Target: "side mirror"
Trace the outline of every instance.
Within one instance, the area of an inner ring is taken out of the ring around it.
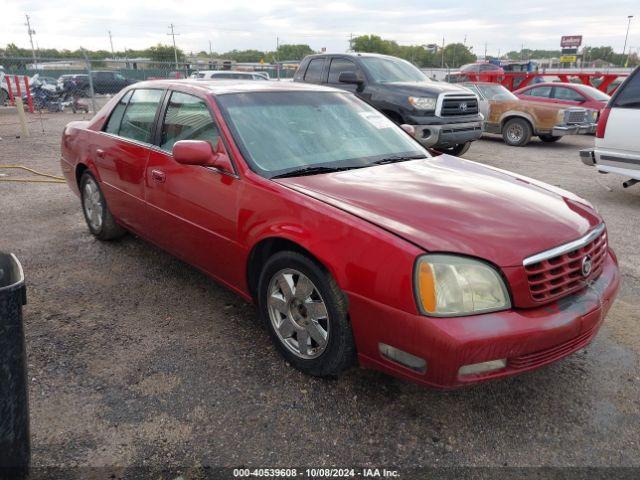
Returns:
[[[402,124],[401,126],[400,124],[400,128],[410,135],[410,136],[415,137],[416,131],[414,126],[412,125],[406,124]]]
[[[365,82],[360,78],[356,72],[352,71],[348,71],[346,72],[341,72],[337,80],[341,83],[361,85]]]
[[[232,173],[234,171],[230,160],[223,143],[219,137],[215,147],[213,147],[208,141],[198,140],[182,140],[175,143],[172,150],[173,157],[176,162],[187,165],[196,165],[216,168],[220,170]]]

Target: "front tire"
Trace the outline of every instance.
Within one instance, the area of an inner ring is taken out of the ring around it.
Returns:
[[[539,138],[542,142],[549,143],[557,142],[558,141],[562,138],[561,136],[545,135],[540,135]]]
[[[462,144],[458,144],[452,147],[442,148],[437,148],[436,150],[442,153],[451,155],[456,156],[461,156],[467,152],[470,148],[471,142],[467,142]]]
[[[303,373],[316,376],[336,376],[353,364],[355,359],[355,347],[347,310],[347,299],[331,275],[323,268],[306,256],[296,252],[285,251],[274,254],[266,263],[261,273],[258,286],[258,301],[260,312],[266,323],[276,347],[288,362]]]
[[[504,140],[507,145],[521,147],[529,143],[532,135],[532,130],[531,126],[527,120],[520,118],[512,118],[505,123],[502,129],[502,135]]]
[[[82,208],[87,225],[91,233],[97,238],[101,240],[110,240],[122,237],[126,232],[121,226],[117,224],[108,207],[103,194],[96,179],[89,171],[85,171],[82,175],[80,182],[80,188]]]

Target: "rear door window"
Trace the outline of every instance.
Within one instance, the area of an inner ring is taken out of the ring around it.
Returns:
[[[541,98],[549,98],[551,94],[552,87],[548,86],[544,86],[540,87],[536,87],[524,92],[524,95],[527,96]]]
[[[155,89],[136,89],[133,93],[124,113],[119,131],[119,135],[126,138],[150,144],[156,112],[164,91]]]
[[[563,87],[555,87],[554,98],[560,100],[566,101],[583,102],[585,99],[581,94],[574,90],[569,88]]]
[[[324,64],[324,58],[317,58],[311,60],[305,74],[304,78],[305,82],[320,83]]]
[[[210,113],[204,100],[195,96],[179,92],[173,92],[167,107],[162,127],[160,146],[163,150],[170,152],[177,141],[184,140],[201,140],[208,141],[214,148],[219,138],[219,130]]]
[[[129,92],[122,96],[122,97],[114,108],[104,129],[105,132],[117,135],[119,131],[122,119],[127,105],[132,93],[130,90]]]
[[[620,91],[616,95],[613,107],[620,108],[625,108],[640,109],[640,70],[637,70],[630,80],[622,86]]]

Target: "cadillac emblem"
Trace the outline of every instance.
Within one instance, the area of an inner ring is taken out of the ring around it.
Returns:
[[[591,257],[588,255],[582,259],[581,270],[583,277],[588,277],[592,270],[592,261]]]

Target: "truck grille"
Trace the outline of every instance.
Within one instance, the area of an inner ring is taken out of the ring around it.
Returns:
[[[569,252],[525,266],[531,297],[537,302],[545,302],[560,298],[576,291],[584,287],[588,281],[594,279],[601,273],[607,249],[607,235],[605,229],[601,234],[593,240],[585,245]],[[591,261],[591,268],[587,275],[583,275],[583,261],[588,257]]]
[[[451,116],[474,115],[478,113],[478,102],[476,97],[472,95],[461,94],[450,94],[444,96],[442,102],[440,110],[440,116]]]
[[[584,123],[588,122],[587,111],[583,109],[578,110],[567,110],[564,115],[566,124],[571,124]]]

